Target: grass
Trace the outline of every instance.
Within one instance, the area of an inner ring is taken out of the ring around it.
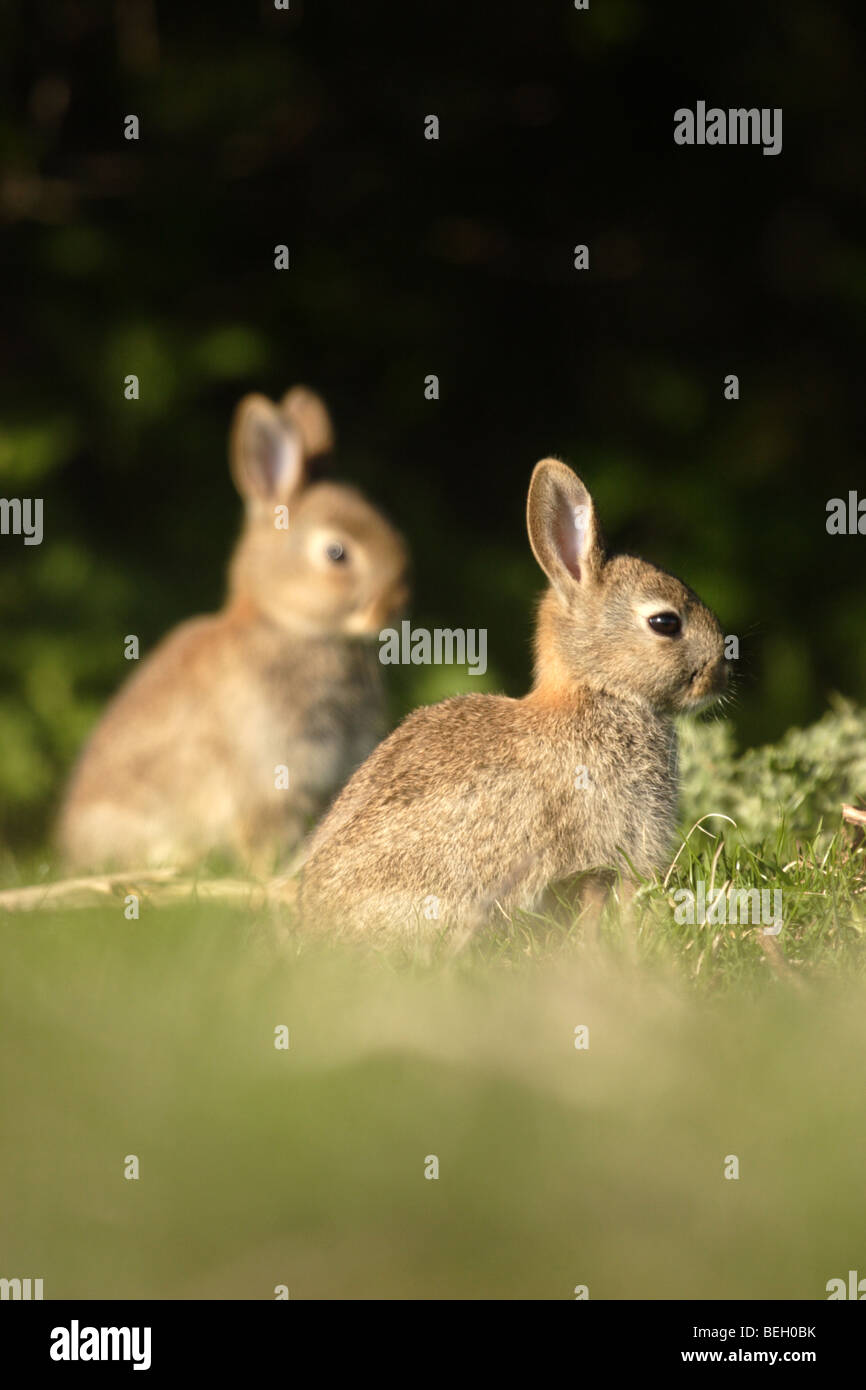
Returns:
[[[827,1280],[866,1267],[866,1211],[861,1200],[866,1134],[863,1093],[866,878],[862,832],[841,826],[837,806],[860,792],[857,734],[864,714],[841,704],[814,732],[743,758],[720,751],[719,725],[688,735],[684,757],[684,842],[669,874],[639,890],[632,924],[611,904],[595,939],[585,921],[530,921],[459,944],[447,934],[370,946],[303,935],[281,914],[197,903],[160,908],[144,901],[138,921],[125,919],[122,900],[96,910],[12,914],[0,921],[3,1139],[0,1143],[0,1277],[43,1277],[46,1297],[271,1298],[280,1284],[295,1298],[569,1298],[584,1284],[592,1298],[824,1298]],[[768,938],[760,925],[677,923],[674,894],[703,880],[711,897],[729,887],[782,889],[783,930]],[[776,800],[761,792],[762,822],[751,804],[766,772]],[[137,1181],[123,1178],[127,1155],[141,1163]],[[288,1051],[273,1046],[280,1024],[291,1030]],[[737,1181],[723,1176],[731,1154],[740,1161]],[[574,1047],[577,1027],[589,1028],[589,1048]],[[439,1159],[439,1179],[423,1176],[430,1155]],[[748,832],[719,817],[740,811]]]

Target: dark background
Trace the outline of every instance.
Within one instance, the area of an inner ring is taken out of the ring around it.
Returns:
[[[224,566],[241,512],[226,469],[226,431],[235,400],[252,388],[276,396],[297,380],[316,386],[330,403],[341,435],[337,471],[357,482],[402,526],[415,552],[415,623],[488,628],[490,671],[484,687],[520,694],[529,684],[532,598],[542,585],[523,530],[526,485],[533,462],[549,452],[565,457],[592,488],[610,540],[680,573],[742,639],[736,726],[744,746],[821,715],[830,692],[866,694],[865,538],[826,535],[826,501],[866,484],[862,455],[866,253],[863,240],[864,54],[858,7],[810,0],[733,4],[592,0],[588,13],[557,3],[292,3],[287,15],[268,3],[24,0],[2,8],[0,455],[1,495],[45,498],[43,546],[0,537],[0,826],[8,843],[37,844],[44,838],[61,780],[105,698],[127,673],[122,636],[138,633],[144,653],[175,621],[221,602]],[[784,108],[783,148],[679,148],[673,142],[673,111],[703,99],[710,105]],[[454,668],[396,670],[394,713],[476,682]],[[590,271],[573,270],[574,244],[590,245]],[[273,269],[275,244],[289,244],[291,270]],[[141,400],[124,400],[126,374],[141,377]],[[439,143],[423,139],[427,113],[441,119]],[[441,400],[424,400],[424,377],[439,375]],[[723,399],[726,374],[739,375],[740,401]],[[127,113],[141,119],[139,142],[122,137]]]

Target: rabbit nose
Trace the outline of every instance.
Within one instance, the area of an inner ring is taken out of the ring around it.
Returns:
[[[714,694],[722,694],[727,688],[729,680],[729,665],[723,653],[714,662],[708,662],[701,675],[706,674],[706,684],[708,692]]]
[[[392,588],[381,597],[380,601],[372,606],[371,611],[377,614],[376,624],[380,626],[388,625],[404,612],[408,604],[409,596],[409,587],[404,583],[400,583]]]
[[[409,588],[407,583],[400,583],[392,592],[390,599],[389,606],[390,610],[394,613],[398,613],[403,611],[407,607],[409,599]]]
[[[402,585],[398,588],[393,589],[379,595],[362,609],[356,611],[349,619],[349,630],[357,632],[375,633],[384,627],[389,626],[406,606],[409,596],[408,586]]]

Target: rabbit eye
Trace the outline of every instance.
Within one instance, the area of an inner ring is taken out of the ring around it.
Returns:
[[[332,542],[326,548],[326,553],[329,559],[335,563],[341,563],[346,561],[347,557],[343,546],[338,542]]]
[[[673,636],[679,633],[681,629],[681,620],[676,613],[668,611],[652,615],[648,618],[648,622],[653,630],[665,636]]]

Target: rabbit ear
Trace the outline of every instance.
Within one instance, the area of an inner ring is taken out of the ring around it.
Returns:
[[[305,450],[300,433],[278,410],[273,403],[261,395],[253,394],[245,397],[236,408],[230,439],[230,463],[232,476],[241,495],[248,503],[285,503],[303,485]]]
[[[285,394],[280,404],[280,412],[300,432],[306,456],[311,458],[331,452],[334,448],[335,434],[331,417],[323,400],[309,388],[300,385],[294,387]]]
[[[538,562],[553,585],[563,593],[573,592],[575,584],[591,583],[597,576],[604,562],[603,545],[591,497],[581,480],[564,463],[548,457],[536,465],[530,483],[527,506],[527,526],[531,547]]]

